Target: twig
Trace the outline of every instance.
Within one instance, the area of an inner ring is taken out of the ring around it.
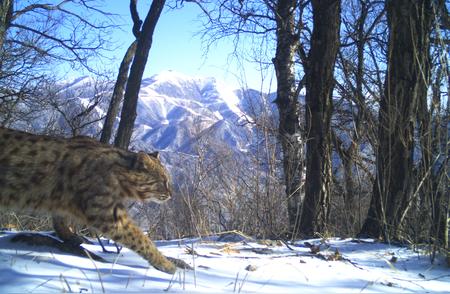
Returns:
[[[368,281],[364,287],[360,290],[360,294],[361,293],[369,286],[372,285],[379,280],[379,278],[374,281]]]
[[[132,274],[129,275],[131,276],[128,276],[127,282],[125,286],[125,289],[127,289],[132,276]]]
[[[93,264],[96,269],[98,275],[102,290],[102,293],[105,293],[105,289],[103,283],[100,272],[95,262],[91,256],[88,250],[84,250],[86,254]]]
[[[44,285],[54,279],[52,278],[49,279],[43,282],[38,285],[32,290],[29,292],[35,292],[33,291]]]
[[[118,253],[114,260],[111,267],[111,274],[112,274],[114,266],[115,266],[120,256]]]
[[[91,293],[95,293],[94,292],[93,286],[91,281],[84,271],[81,269],[79,269],[85,277],[87,281],[88,280],[89,281],[91,289]]]
[[[189,245],[185,245],[186,249],[186,253],[189,254],[190,254],[194,256],[194,255],[200,257],[208,258],[212,258],[211,256],[200,254],[193,249],[193,248],[189,247]]]
[[[148,266],[144,275],[144,278],[142,286],[144,289],[145,285],[147,276],[149,268]]]
[[[342,255],[342,260],[347,262],[354,266],[355,267],[361,270],[365,270],[365,269],[359,266],[354,262],[347,258],[344,258]]]
[[[291,247],[287,242],[288,241],[282,240],[280,240],[289,250],[294,251],[294,248]]]
[[[194,285],[195,289],[197,285],[196,282],[196,273],[195,260],[195,256],[196,255],[192,254],[193,265],[194,273]],[[195,252],[194,247],[194,242],[192,242],[192,252]]]
[[[68,292],[71,293],[73,292],[67,280],[62,274],[61,272],[60,274],[60,280],[64,282],[65,282],[66,285],[68,289]]]
[[[243,286],[245,283],[249,273],[247,272],[245,276],[244,275],[244,279],[243,279],[239,288],[238,293],[240,293],[243,287]]]
[[[235,279],[235,280],[233,292],[236,292],[236,287],[239,276],[239,272],[238,271]]]

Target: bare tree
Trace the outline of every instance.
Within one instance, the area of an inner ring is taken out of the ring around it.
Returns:
[[[117,147],[127,149],[130,143],[131,138],[137,113],[136,112],[138,97],[142,79],[148,57],[149,51],[152,45],[153,39],[153,34],[158,21],[165,4],[165,0],[154,0],[151,5],[150,9],[143,23],[142,30],[138,33],[136,33],[141,21],[140,20],[135,9],[136,0],[131,0],[130,4],[134,23],[135,24],[133,30],[138,36],[135,55],[131,66],[124,97],[124,101],[121,114],[121,118],[114,144]]]
[[[254,235],[263,238],[284,239],[292,233],[289,223],[286,203],[289,199],[278,196],[285,190],[284,179],[282,175],[283,169],[283,160],[279,155],[282,148],[279,143],[279,133],[277,112],[271,101],[270,95],[260,93],[256,95],[249,91],[243,92],[243,100],[249,107],[247,114],[249,117],[248,123],[253,126],[253,132],[250,143],[251,149],[244,160],[243,167],[239,168],[245,176],[245,194],[248,199],[248,211],[244,211],[244,215],[251,219],[248,221],[254,225],[246,228],[245,233]]]
[[[437,252],[441,250],[447,250],[448,255],[449,242],[448,238],[449,234],[448,226],[450,197],[447,192],[448,186],[449,149],[450,143],[448,128],[450,115],[449,110],[448,94],[442,91],[450,86],[449,71],[449,65],[447,60],[440,60],[442,56],[442,48],[439,48],[436,53],[439,61],[431,77],[432,81],[431,90],[431,103],[428,104],[426,100],[422,98],[418,112],[419,134],[421,154],[421,159],[417,174],[413,199],[404,214],[404,220],[415,225],[424,230],[426,234],[420,233],[418,238],[427,238],[432,246],[432,262]],[[447,105],[444,104],[443,99],[447,95]],[[418,207],[412,207],[414,203],[419,203]]]
[[[414,185],[413,176],[414,132],[416,124],[417,108],[421,100],[426,98],[427,88],[429,84],[430,70],[429,52],[430,46],[429,42],[431,27],[433,1],[417,1],[413,3],[401,0],[402,1],[386,1],[389,33],[388,66],[384,94],[380,103],[379,118],[379,144],[377,152],[377,170],[373,190],[373,195],[368,215],[361,232],[377,238],[382,237],[386,240],[402,238],[402,218],[413,193],[412,189]]]
[[[301,205],[301,185],[302,175],[304,167],[302,159],[302,134],[299,121],[300,109],[296,78],[295,63],[295,59],[299,44],[299,37],[297,29],[299,20],[296,18],[298,1],[293,0],[289,1],[279,1],[273,7],[276,23],[276,49],[275,56],[272,61],[275,69],[277,80],[277,90],[275,102],[277,104],[279,115],[279,137],[283,150],[283,165],[287,199],[290,230],[294,239],[297,234],[300,221]]]
[[[111,139],[114,123],[124,96],[124,89],[127,84],[130,66],[136,53],[137,44],[141,34],[141,29],[142,23],[137,10],[137,0],[130,0],[130,11],[133,23],[132,32],[136,39],[128,48],[124,56],[120,65],[119,70],[114,89],[110,102],[104,124],[101,136],[100,141],[108,144]]]
[[[274,102],[277,106],[279,115],[278,132],[279,141],[282,147],[285,190],[288,208],[290,235],[294,236],[298,230],[299,218],[301,209],[302,193],[302,183],[304,165],[302,160],[303,156],[303,147],[302,132],[300,122],[300,105],[298,101],[299,90],[297,78],[296,59],[298,55],[298,49],[300,42],[300,33],[304,28],[301,20],[303,12],[309,1],[288,1],[253,1],[249,2],[237,1],[186,1],[198,3],[207,17],[204,36],[207,41],[208,46],[214,42],[226,37],[232,37],[237,47],[241,37],[245,36],[257,46],[265,44],[270,50],[274,49],[271,61],[274,66],[277,80],[277,94]],[[259,60],[260,64],[268,61]]]
[[[428,92],[420,95],[417,116],[417,130],[416,149],[420,149],[420,163],[416,165],[414,190],[412,198],[403,214],[402,222],[407,223],[407,228],[414,226],[415,228],[412,238],[418,242],[426,238],[432,247],[432,262],[437,252],[448,250],[448,227],[449,203],[450,197],[446,191],[448,184],[448,157],[449,139],[448,134],[449,104],[448,100],[449,94],[449,66],[448,57],[450,25],[448,21],[450,16],[443,1],[437,1],[433,3],[432,28],[430,40],[430,76]],[[408,234],[412,235],[409,229]]]
[[[0,54],[2,54],[3,48],[3,44],[5,37],[5,35],[10,26],[13,10],[13,0],[1,0],[0,3]]]
[[[72,137],[90,134],[97,134],[99,131],[98,123],[105,118],[98,111],[101,105],[106,99],[106,94],[109,90],[108,85],[109,79],[104,80],[101,76],[94,78],[87,78],[75,89],[67,89],[65,84],[59,85],[53,84],[49,85],[48,94],[49,104],[61,117],[60,129],[62,130],[60,135]],[[67,135],[67,129],[70,132]]]
[[[283,165],[290,229],[292,237],[298,234],[311,235],[318,230],[323,232],[327,219],[331,177],[330,138],[331,96],[333,85],[333,68],[339,41],[340,1],[312,1],[314,25],[313,37],[309,43],[308,21],[304,19],[304,13],[311,1],[221,1],[213,5],[207,1],[191,1],[199,3],[207,16],[206,35],[214,41],[223,37],[234,36],[238,42],[241,35],[259,36],[263,41],[257,44],[274,44],[275,49],[273,63],[277,79],[277,96],[275,100],[279,114],[279,138],[283,151]],[[306,152],[310,154],[307,169],[310,177],[306,189],[308,207],[302,206],[302,186],[301,182],[304,165],[302,160],[303,156],[303,142],[300,116],[299,91],[306,84],[307,107],[306,112],[307,129],[310,135]],[[300,60],[305,77],[300,84],[296,78],[302,71],[296,67],[296,60]],[[325,168],[327,172],[321,172]]]
[[[345,211],[339,210],[336,214],[342,215],[341,222],[346,221],[347,233],[353,235],[360,230],[367,205],[365,195],[370,193],[368,189],[373,183],[373,176],[372,171],[374,155],[372,151],[375,145],[377,132],[376,131],[377,119],[372,105],[379,102],[379,93],[373,89],[384,87],[382,83],[371,77],[385,74],[377,69],[377,65],[385,60],[373,61],[370,54],[377,42],[382,42],[379,38],[384,35],[385,19],[384,6],[380,2],[369,0],[356,0],[343,7],[342,20],[341,46],[336,66],[336,90],[339,100],[336,99],[332,128],[332,139],[334,148],[341,161],[340,167],[335,167],[342,170],[342,178],[338,178],[335,182],[337,188],[341,187]],[[361,149],[367,155],[363,156],[360,151]],[[381,52],[374,56],[384,56]]]
[[[57,74],[56,68],[63,63],[77,69],[95,71],[95,59],[100,58],[109,45],[109,34],[115,26],[110,15],[96,6],[99,1],[89,0],[85,1],[73,0],[62,1],[55,4],[49,4],[36,0],[34,1],[1,1],[0,42],[1,46],[0,55],[0,124],[5,125],[10,125],[16,111],[22,116],[27,115],[21,107],[26,100],[38,96],[39,90]]]
[[[331,165],[331,131],[332,99],[334,83],[333,71],[339,46],[340,12],[340,0],[331,0],[329,1],[312,1],[313,15],[313,31],[311,39],[311,47],[306,68],[306,107],[305,111],[306,127],[306,173],[305,196],[300,223],[300,233],[305,236],[312,236],[317,232],[326,232],[330,206],[332,170]]]
[[[128,78],[129,68],[132,61],[134,57],[136,50],[137,41],[135,40],[130,46],[127,50],[119,67],[119,71],[111,98],[107,113],[105,119],[100,139],[100,142],[105,143],[109,143],[112,136],[114,123],[118,114],[120,105],[123,100],[124,89]]]
[[[206,130],[200,127],[193,130],[192,154],[171,154],[172,165],[177,167],[174,173],[177,195],[169,206],[174,222],[179,225],[173,225],[171,235],[178,237],[189,235],[202,236],[225,231],[238,230],[251,235],[264,238],[284,238],[287,231],[286,199],[278,196],[283,192],[283,182],[279,176],[279,168],[282,163],[276,155],[281,147],[277,143],[278,132],[276,127],[269,98],[265,95],[258,96],[244,93],[244,99],[251,109],[249,112],[248,123],[258,130],[254,133],[247,132],[248,140],[245,145],[250,152],[244,154],[230,148],[217,139],[216,129],[214,125]],[[196,125],[201,125],[200,120]]]

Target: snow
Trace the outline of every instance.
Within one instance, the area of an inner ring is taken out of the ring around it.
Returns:
[[[239,97],[235,94],[235,89],[231,88],[224,83],[222,82],[217,82],[216,84],[216,88],[218,92],[223,94],[222,95],[224,96],[223,100],[226,104],[230,110],[242,117],[246,115],[239,109],[240,101]]]
[[[351,293],[397,292],[401,293],[422,292],[448,292],[450,288],[450,274],[442,259],[431,266],[429,257],[406,248],[383,244],[367,240],[357,243],[350,239],[329,239],[324,243],[317,239],[307,241],[321,249],[316,255],[303,241],[296,242],[288,247],[282,242],[263,242],[255,240],[241,239],[222,241],[220,237],[198,238],[156,242],[159,248],[165,255],[182,259],[196,269],[189,271],[179,270],[174,276],[156,270],[132,251],[124,248],[119,255],[112,253],[102,253],[99,245],[84,245],[88,249],[101,256],[109,262],[99,262],[84,258],[67,255],[50,248],[29,246],[22,243],[12,243],[11,239],[18,232],[8,232],[0,236],[0,293],[23,293],[76,292],[80,293],[105,292],[109,293],[140,292],[190,292],[209,293],[213,292],[304,293],[324,292]],[[190,254],[187,249],[193,247],[196,255]],[[110,245],[106,247],[114,252],[115,247]]]
[[[250,133],[255,128],[254,124],[248,123],[251,119],[244,106],[243,90],[238,91],[224,82],[214,77],[200,76],[191,76],[175,71],[167,70],[142,80],[137,109],[137,115],[133,137],[133,145],[142,147],[148,150],[158,150],[166,152],[187,153],[194,155],[197,149],[197,144],[206,136],[220,140],[230,150],[238,155],[251,149]],[[83,77],[77,79],[64,81],[62,84],[61,97],[68,97],[86,108],[95,93],[93,78]],[[82,130],[83,134],[93,136],[99,133],[103,124],[100,120],[96,125],[88,127]],[[94,119],[105,115],[108,107],[107,101],[103,101],[95,107]],[[50,112],[42,118],[43,122],[40,128],[44,128],[48,124],[44,122],[55,116],[59,118],[60,114]],[[111,92],[103,93],[105,98],[112,95],[113,84],[109,84],[104,87]],[[226,131],[222,128],[216,128],[217,124],[226,126]],[[66,124],[61,123],[61,128],[67,128]],[[120,122],[120,117],[116,117],[116,123]],[[56,121],[64,122],[63,118]]]
[[[189,153],[195,152],[197,143],[201,140],[201,136],[209,136],[222,142],[236,153],[246,152],[249,148],[249,142],[247,132],[251,131],[253,126],[249,123],[242,127],[245,113],[241,108],[241,101],[235,89],[213,77],[190,76],[174,71],[165,71],[143,80],[139,98],[134,136],[136,145],[144,146],[149,149],[155,149],[166,152]],[[141,126],[148,126],[151,131],[149,131]]]
[[[213,112],[217,119],[222,120],[224,119],[220,112],[219,111],[215,111]]]

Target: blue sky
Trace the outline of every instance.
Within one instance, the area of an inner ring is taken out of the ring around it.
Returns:
[[[165,8],[157,25],[149,58],[144,76],[147,77],[165,70],[173,70],[190,75],[213,76],[226,82],[235,87],[239,87],[243,78],[251,88],[260,89],[261,80],[260,73],[257,69],[257,64],[245,62],[240,67],[236,58],[231,58],[230,54],[233,50],[232,40],[223,40],[213,47],[206,56],[199,32],[201,30],[200,9],[194,4],[186,3],[183,8],[173,10]],[[122,18],[121,23],[124,23],[123,30],[114,35],[114,39],[119,47],[113,54],[117,59],[118,67],[127,48],[134,38],[131,32],[132,23],[129,11],[129,1],[105,1],[108,5],[106,10],[119,14]],[[138,1],[138,8],[141,19],[145,18],[149,9],[151,1]]]

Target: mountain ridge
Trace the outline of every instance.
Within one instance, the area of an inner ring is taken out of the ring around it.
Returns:
[[[197,147],[195,145],[206,138],[225,144],[235,152],[246,152],[250,143],[249,139],[253,126],[247,123],[251,120],[251,115],[246,108],[244,90],[232,88],[214,77],[189,76],[178,72],[170,71],[165,71],[142,80],[137,107],[137,115],[131,145],[136,148],[148,150],[156,150],[164,152],[180,152],[195,155]],[[79,77],[71,81],[66,81],[60,92],[62,97],[67,96],[79,101],[80,105],[86,107],[89,103],[88,97],[94,93],[89,87],[89,77]],[[98,118],[107,113],[108,104],[106,100],[95,107]],[[103,92],[105,97],[110,97],[112,93],[113,83],[111,82]],[[97,133],[101,130],[103,125],[102,121],[98,121],[96,125]],[[119,115],[115,120],[115,128],[117,128],[120,119]],[[85,135],[94,135],[92,129]],[[255,90],[252,95],[255,96]]]

